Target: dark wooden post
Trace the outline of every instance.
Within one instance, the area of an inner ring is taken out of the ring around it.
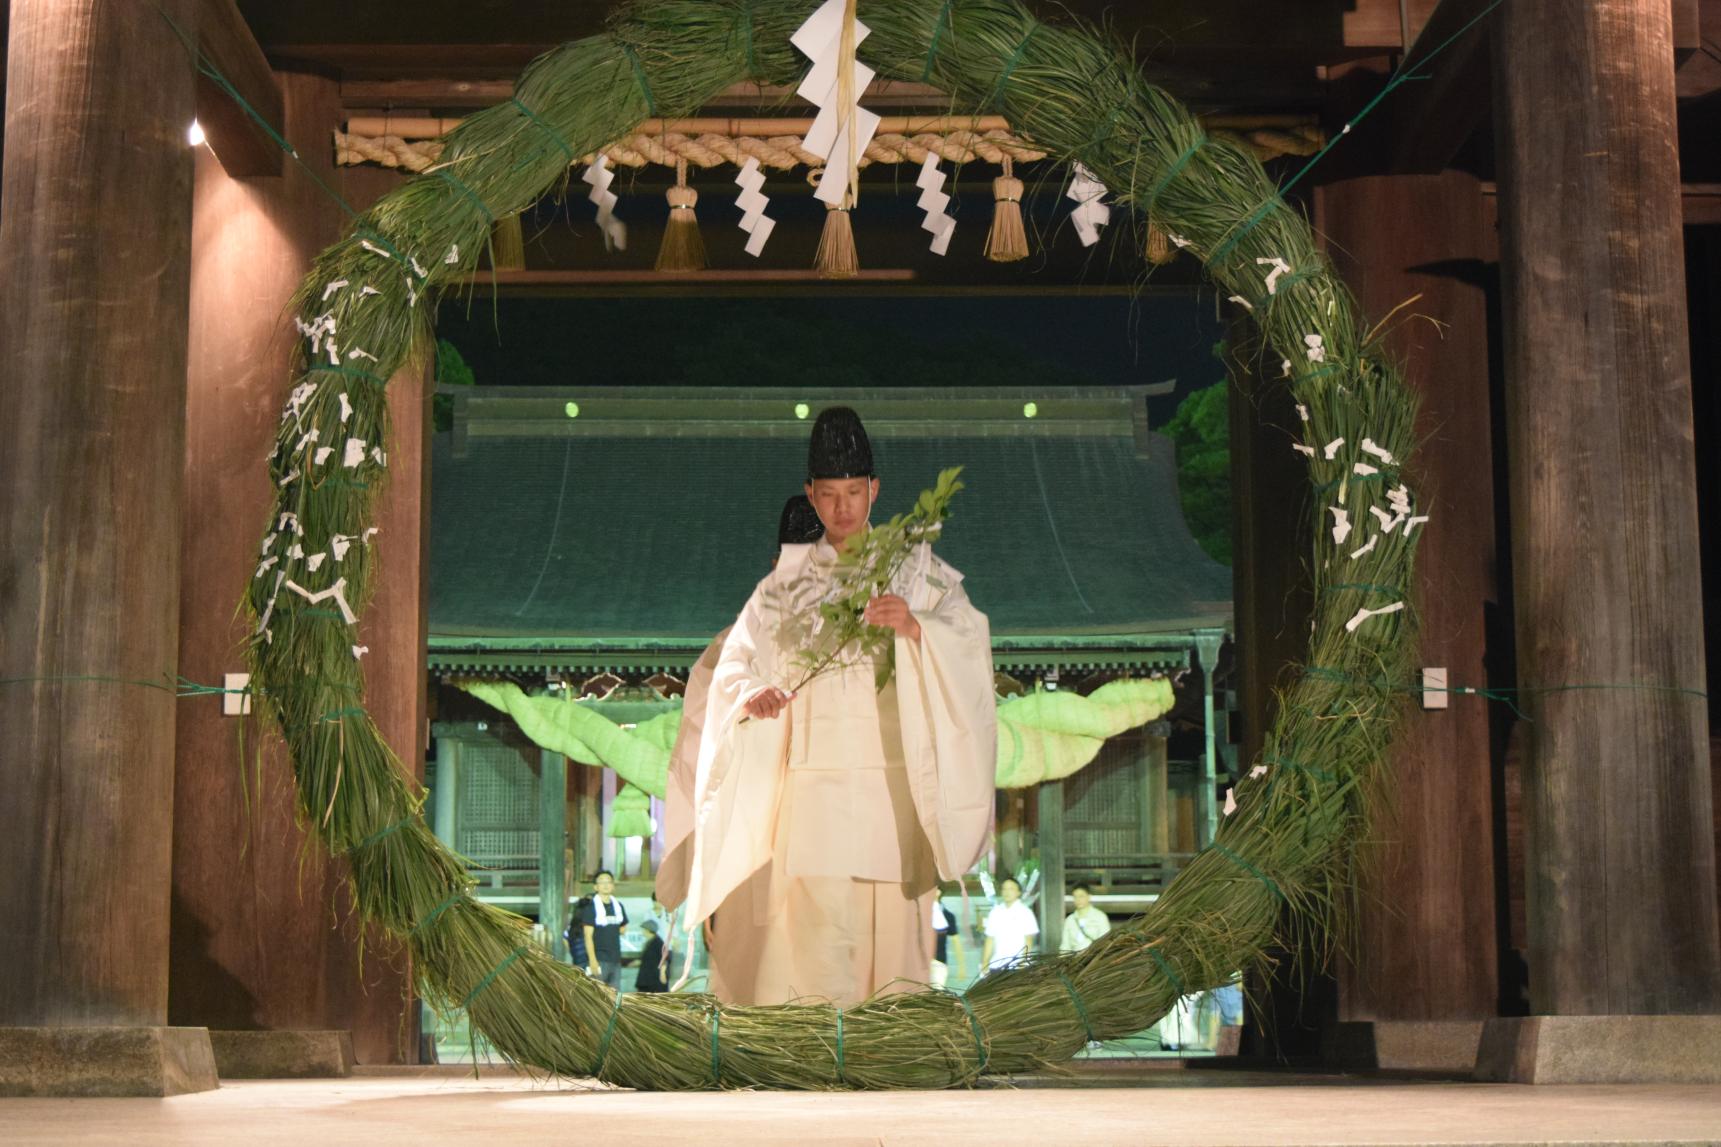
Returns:
[[[1055,954],[1058,950],[1064,916],[1065,878],[1064,781],[1045,781],[1036,788],[1038,829],[1037,839],[1041,881],[1039,916],[1041,931],[1036,951]]]
[[[1650,1016],[1721,1011],[1721,972],[1705,702],[1691,692],[1704,690],[1690,371],[1683,268],[1671,11],[1667,0],[1513,0],[1497,13],[1495,79],[1518,666],[1529,725],[1523,778],[1528,846],[1528,933],[1532,1011],[1543,1017]],[[1702,1058],[1721,1074],[1713,1023],[1708,1046],[1624,1039],[1616,1018],[1594,1038],[1618,1046],[1641,1078]],[[1569,1024],[1515,1024],[1533,1033],[1491,1064],[1496,1075],[1538,1079],[1597,1078],[1561,1070],[1554,1036]],[[1547,693],[1570,684],[1620,687]]]
[[[1415,297],[1385,338],[1387,350],[1406,363],[1407,383],[1419,392],[1419,452],[1409,480],[1431,521],[1421,535],[1414,584],[1406,595],[1416,603],[1421,631],[1421,664],[1445,669],[1453,686],[1485,684],[1485,606],[1495,595],[1495,536],[1488,354],[1487,270],[1494,250],[1481,186],[1473,176],[1452,171],[1438,176],[1386,176],[1342,181],[1318,189],[1316,223],[1330,241],[1329,253],[1366,315],[1383,316]],[[1498,957],[1492,834],[1493,817],[1488,702],[1437,693],[1430,698],[1447,706],[1408,714],[1391,752],[1392,794],[1366,857],[1354,944],[1341,968],[1339,1020],[1331,1051],[1342,1063],[1391,1069],[1470,1070],[1484,1022],[1496,1013]]]
[[[567,959],[567,949],[563,933],[566,924],[567,892],[564,884],[565,854],[567,838],[567,758],[561,754],[540,750],[540,829],[539,918],[546,931],[550,951],[559,959]]]
[[[163,15],[195,30],[197,5],[190,0],[164,0],[164,8],[74,0],[11,0],[0,240],[0,342],[9,363],[0,402],[0,677],[26,679],[0,690],[0,722],[8,741],[0,781],[0,1023],[30,1028],[0,1050],[0,1094],[34,1089],[73,1094],[165,1094],[215,1085],[206,1032],[167,1030],[169,898],[173,810],[174,737],[191,193],[192,64]],[[78,1045],[76,1030],[104,1026],[126,1028],[141,1057],[122,1071],[117,1045]],[[74,1060],[37,1071],[57,1050]]]

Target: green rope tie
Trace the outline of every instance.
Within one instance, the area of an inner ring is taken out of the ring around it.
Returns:
[[[954,0],[945,0],[935,21],[930,39],[929,47],[921,79],[922,82],[928,82],[932,77],[942,37],[950,19],[952,7]]]
[[[1196,154],[1208,141],[1204,133],[1198,131],[1195,140],[1179,155],[1155,184],[1144,200],[1143,213],[1151,212],[1159,196],[1193,159]]]
[[[1299,282],[1316,277],[1324,273],[1324,268],[1317,266],[1296,271],[1281,277],[1276,286],[1276,290],[1272,297],[1275,301],[1284,296],[1290,287]]]
[[[711,1075],[713,1085],[721,1088],[721,1060],[719,1038],[719,1032],[721,1016],[721,1006],[714,1006],[710,1009],[711,1029],[710,1045]]]
[[[348,488],[365,489],[369,488],[369,482],[357,479],[351,479],[336,475],[328,475],[315,485],[319,488],[326,485],[344,486]],[[326,614],[337,617],[343,617],[338,612],[328,611],[314,611],[319,615]],[[307,609],[301,614],[314,612]]]
[[[622,993],[618,990],[614,990],[615,999],[610,1018],[599,1044],[594,1065],[590,1074],[594,1078],[599,1078],[605,1064],[612,1039],[616,1029],[622,1002]]]
[[[1278,757],[1263,757],[1263,763],[1268,765],[1295,772],[1300,772],[1326,782],[1336,782],[1337,776],[1329,770],[1291,759]]]
[[[493,226],[495,222],[493,214],[480,196],[470,187],[462,181],[447,167],[435,169],[434,174],[465,195],[480,211],[489,225]]]
[[[1303,373],[1294,372],[1296,376],[1293,381],[1294,385],[1301,385],[1334,373],[1341,373],[1347,371],[1347,365],[1342,362],[1330,362],[1316,370]]]
[[[835,1051],[836,1063],[836,1073],[838,1082],[846,1085],[845,1070],[844,1040],[843,1033],[844,1025],[842,1008],[838,1007],[835,1011],[836,1037]]]
[[[521,945],[512,951],[476,985],[461,1004],[462,1010],[469,1009],[475,1000],[510,966],[528,950],[529,945]]]
[[[296,617],[329,618],[345,621],[344,615],[337,611],[321,607],[305,607],[296,612]]]
[[[346,707],[325,713],[319,718],[317,723],[322,723],[341,720],[348,716],[363,717],[367,715],[364,707]]]
[[[349,855],[368,848],[402,828],[406,827],[418,819],[416,814],[396,821],[373,833],[346,850]]]
[[[365,369],[345,364],[318,364],[314,363],[306,367],[305,377],[320,373],[333,373],[357,378],[381,387],[386,387],[387,378]]]
[[[1079,994],[1073,983],[1060,967],[1057,974],[1073,1003],[1084,1030],[1085,1037],[1087,1042],[1096,1042],[1095,1037],[1087,1011]]]
[[[553,128],[516,97],[511,97],[511,102],[528,120],[545,132],[564,153],[570,166],[576,161],[577,157],[573,150],[560,133]]]
[[[983,1075],[989,1061],[989,1054],[981,1024],[965,993],[957,993],[956,997],[961,1004],[967,1016],[974,1039],[978,1057],[976,1076]]]
[[[1274,894],[1282,904],[1289,903],[1280,887],[1251,862],[1225,846],[1214,841],[1209,847],[1252,875]]]
[[[656,117],[658,113],[653,93],[644,71],[633,48],[629,45],[624,43],[621,47],[632,67],[636,81],[645,99],[650,117]]]
[[[418,934],[424,929],[428,927],[446,911],[461,901],[466,895],[466,889],[462,887],[457,889],[435,907],[422,919],[412,927],[408,934],[409,938]]]
[[[1391,479],[1396,480],[1398,473],[1394,468],[1390,474],[1385,469],[1378,473],[1367,475],[1357,475],[1353,473],[1348,473],[1323,483],[1317,484],[1314,488],[1317,493],[1325,493],[1347,482],[1351,485],[1357,485],[1369,482],[1379,482]]]
[[[1213,254],[1204,261],[1204,265],[1210,268],[1221,262],[1236,246],[1245,237],[1268,216],[1275,207],[1282,205],[1280,193],[1276,191],[1255,208],[1227,237]]]
[[[742,8],[742,21],[739,28],[743,35],[745,64],[748,78],[752,79],[758,72],[754,52],[754,0],[744,0]]]
[[[353,237],[373,241],[375,245],[384,250],[410,272],[411,268],[411,261],[396,248],[387,238],[373,228],[361,225],[354,228]]]
[[[1020,62],[1024,52],[1041,25],[1034,23],[1008,59],[996,83],[991,96],[986,104],[999,111],[998,103],[1007,82]]]
[[[1179,998],[1185,994],[1183,983],[1157,946],[1151,945],[1146,945],[1146,949],[1158,966],[1160,970],[1170,983]]]

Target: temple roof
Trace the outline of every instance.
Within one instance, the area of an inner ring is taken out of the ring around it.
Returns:
[[[732,621],[755,582],[769,570],[782,500],[801,489],[809,421],[825,404],[850,403],[866,418],[883,484],[875,520],[906,509],[942,468],[961,464],[967,489],[958,494],[938,552],[964,573],[970,597],[990,617],[998,647],[1165,647],[1163,637],[1231,623],[1231,572],[1201,552],[1181,517],[1172,442],[1147,430],[1140,387],[1042,393],[811,390],[800,392],[486,388],[461,395],[454,430],[436,435],[433,444],[430,616],[433,649],[698,648]]]

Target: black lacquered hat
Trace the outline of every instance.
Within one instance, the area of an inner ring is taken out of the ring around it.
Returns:
[[[839,406],[825,409],[819,415],[813,428],[808,457],[808,480],[865,477],[875,477],[873,456],[869,440],[859,417],[852,408]]]
[[[809,544],[817,541],[823,536],[824,528],[806,495],[795,495],[786,501],[781,514],[777,539],[778,545]]]

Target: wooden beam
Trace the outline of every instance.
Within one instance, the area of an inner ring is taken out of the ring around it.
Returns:
[[[279,132],[284,132],[284,101],[274,73],[233,0],[200,0],[198,47],[206,62],[227,79],[243,101]],[[281,176],[285,158],[279,146],[238,102],[207,75],[197,75],[196,114],[210,148],[230,177]]]

